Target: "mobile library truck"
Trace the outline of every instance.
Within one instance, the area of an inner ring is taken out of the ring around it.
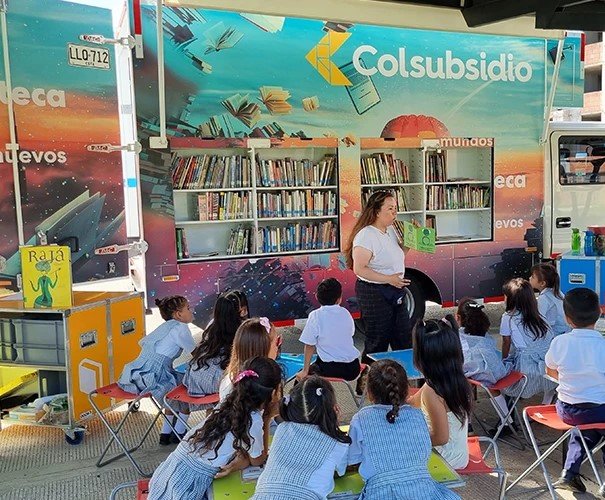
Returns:
[[[558,40],[561,33],[530,31],[516,36],[407,29],[369,24],[404,24],[420,28],[437,25],[436,18],[389,19],[389,14],[405,7],[384,4],[379,13],[359,7],[354,13],[339,11],[312,11],[314,3],[234,2],[229,11],[217,10],[217,1],[164,1],[165,7],[134,1],[133,24],[143,57],[135,60],[134,81],[139,130],[143,223],[149,247],[146,257],[147,296],[185,293],[197,307],[198,318],[208,316],[218,292],[241,287],[250,298],[252,312],[286,322],[305,317],[316,304],[313,294],[318,282],[331,275],[343,282],[344,304],[355,313],[354,274],[346,268],[342,252],[365,199],[375,190],[387,189],[395,192],[401,221],[415,220],[436,230],[435,253],[408,252],[405,272],[412,282],[408,289],[408,304],[414,317],[422,316],[426,299],[447,305],[464,295],[499,301],[503,282],[511,276],[526,275],[532,263],[568,248],[571,226],[593,225],[605,198],[604,177],[594,163],[605,143],[605,130],[580,124],[547,127],[551,106],[581,107],[583,94],[583,49],[580,36]]]

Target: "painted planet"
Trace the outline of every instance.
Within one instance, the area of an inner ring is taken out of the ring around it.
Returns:
[[[449,137],[450,133],[445,125],[440,121],[434,117],[423,115],[401,115],[390,120],[383,129],[380,137],[387,138],[418,138],[423,139],[445,137]]]

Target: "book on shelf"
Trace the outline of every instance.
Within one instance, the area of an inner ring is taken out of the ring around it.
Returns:
[[[425,153],[426,165],[426,182],[446,182],[447,178],[446,157],[444,152],[428,151]]]
[[[409,173],[407,164],[403,160],[395,158],[393,154],[381,152],[361,157],[361,178],[362,184],[400,184],[409,182]]]
[[[261,96],[260,100],[265,106],[271,115],[281,115],[291,113],[292,107],[287,101],[291,96],[289,92],[281,87],[273,86],[262,86],[259,90]]]
[[[219,22],[205,32],[206,44],[205,54],[216,52],[233,47],[240,41],[243,36],[236,28],[232,27],[226,28],[223,22]]]
[[[250,193],[246,191],[241,192],[229,191],[226,192],[221,191],[209,193],[199,193],[197,197],[197,212],[199,221],[228,220],[235,220],[243,218],[252,218],[251,207],[249,200]]]
[[[177,259],[181,259],[188,258],[189,254],[187,245],[185,229],[181,228],[176,228],[176,237],[177,255]]]
[[[250,128],[253,128],[260,119],[261,115],[260,107],[255,103],[249,101],[249,94],[243,95],[236,93],[220,103],[229,111],[229,113]]]
[[[398,186],[388,187],[390,186],[370,187],[367,186],[362,188],[362,199],[364,206],[367,202],[372,193],[376,191],[382,191],[386,190],[391,191],[395,198],[396,199],[397,209],[398,212],[405,212],[409,210],[406,191],[403,186]]]
[[[231,229],[230,236],[227,247],[227,255],[243,255],[252,253],[251,238],[253,231],[251,227],[240,225],[236,226],[238,227]]]
[[[189,157],[181,157],[175,154],[172,163],[172,176],[174,189],[208,189],[226,187],[250,187],[250,175],[249,160],[247,156],[239,155],[222,156],[207,154]]]
[[[474,209],[481,208],[488,208],[490,205],[490,186],[462,185],[439,185],[435,186],[427,186],[427,197],[426,210]]]
[[[263,187],[312,187],[334,185],[336,182],[334,178],[336,170],[336,155],[325,155],[319,162],[315,163],[309,159],[298,160],[289,158],[271,160],[267,159],[261,159],[257,154],[256,161],[256,169],[257,185]]]
[[[257,235],[257,247],[259,252],[264,253],[270,253],[294,251],[319,250],[323,249],[327,250],[336,248],[337,242],[337,225],[332,221],[325,221],[306,224],[298,223],[291,223],[284,227],[274,226],[263,226],[258,228]]]
[[[336,205],[337,199],[335,191],[318,191],[308,190],[300,191],[294,190],[290,191],[268,192],[262,192],[258,194],[258,214],[260,218],[289,217],[336,216]]]

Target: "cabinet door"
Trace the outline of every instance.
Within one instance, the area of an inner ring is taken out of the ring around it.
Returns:
[[[15,134],[19,149],[17,153],[21,211],[23,218],[23,244],[40,243],[39,234],[44,234],[49,243],[68,244],[72,250],[73,276],[75,282],[128,275],[128,259],[126,253],[96,256],[94,250],[108,245],[126,243],[124,177],[120,152],[106,153],[90,151],[86,148],[93,144],[122,144],[116,69],[116,53],[113,45],[97,45],[80,40],[79,35],[98,34],[108,38],[114,38],[112,10],[68,2],[48,2],[44,0],[21,0],[10,4],[7,11],[8,47],[3,47],[9,54],[12,89],[6,89],[7,70],[0,62],[0,138],[3,145],[11,143],[8,125],[7,95],[11,95],[14,108]],[[11,188],[12,156],[4,146],[0,149],[0,179],[8,196],[0,206],[0,218],[3,229],[0,252],[7,260],[5,279],[14,282],[20,270],[17,249],[19,242],[14,233],[15,213],[14,195]]]
[[[100,305],[73,312],[66,320],[67,326],[67,346],[66,355],[68,371],[68,393],[70,397],[71,416],[75,422],[89,418],[93,415],[91,406],[87,397],[88,393],[95,389],[109,384],[109,372],[107,307],[104,302]],[[97,396],[96,403],[102,409],[110,408],[111,398]]]

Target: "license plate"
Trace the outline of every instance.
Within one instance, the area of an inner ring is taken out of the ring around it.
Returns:
[[[110,49],[99,47],[94,47],[86,45],[68,44],[68,63],[73,66],[86,67],[100,69],[110,69]]]

